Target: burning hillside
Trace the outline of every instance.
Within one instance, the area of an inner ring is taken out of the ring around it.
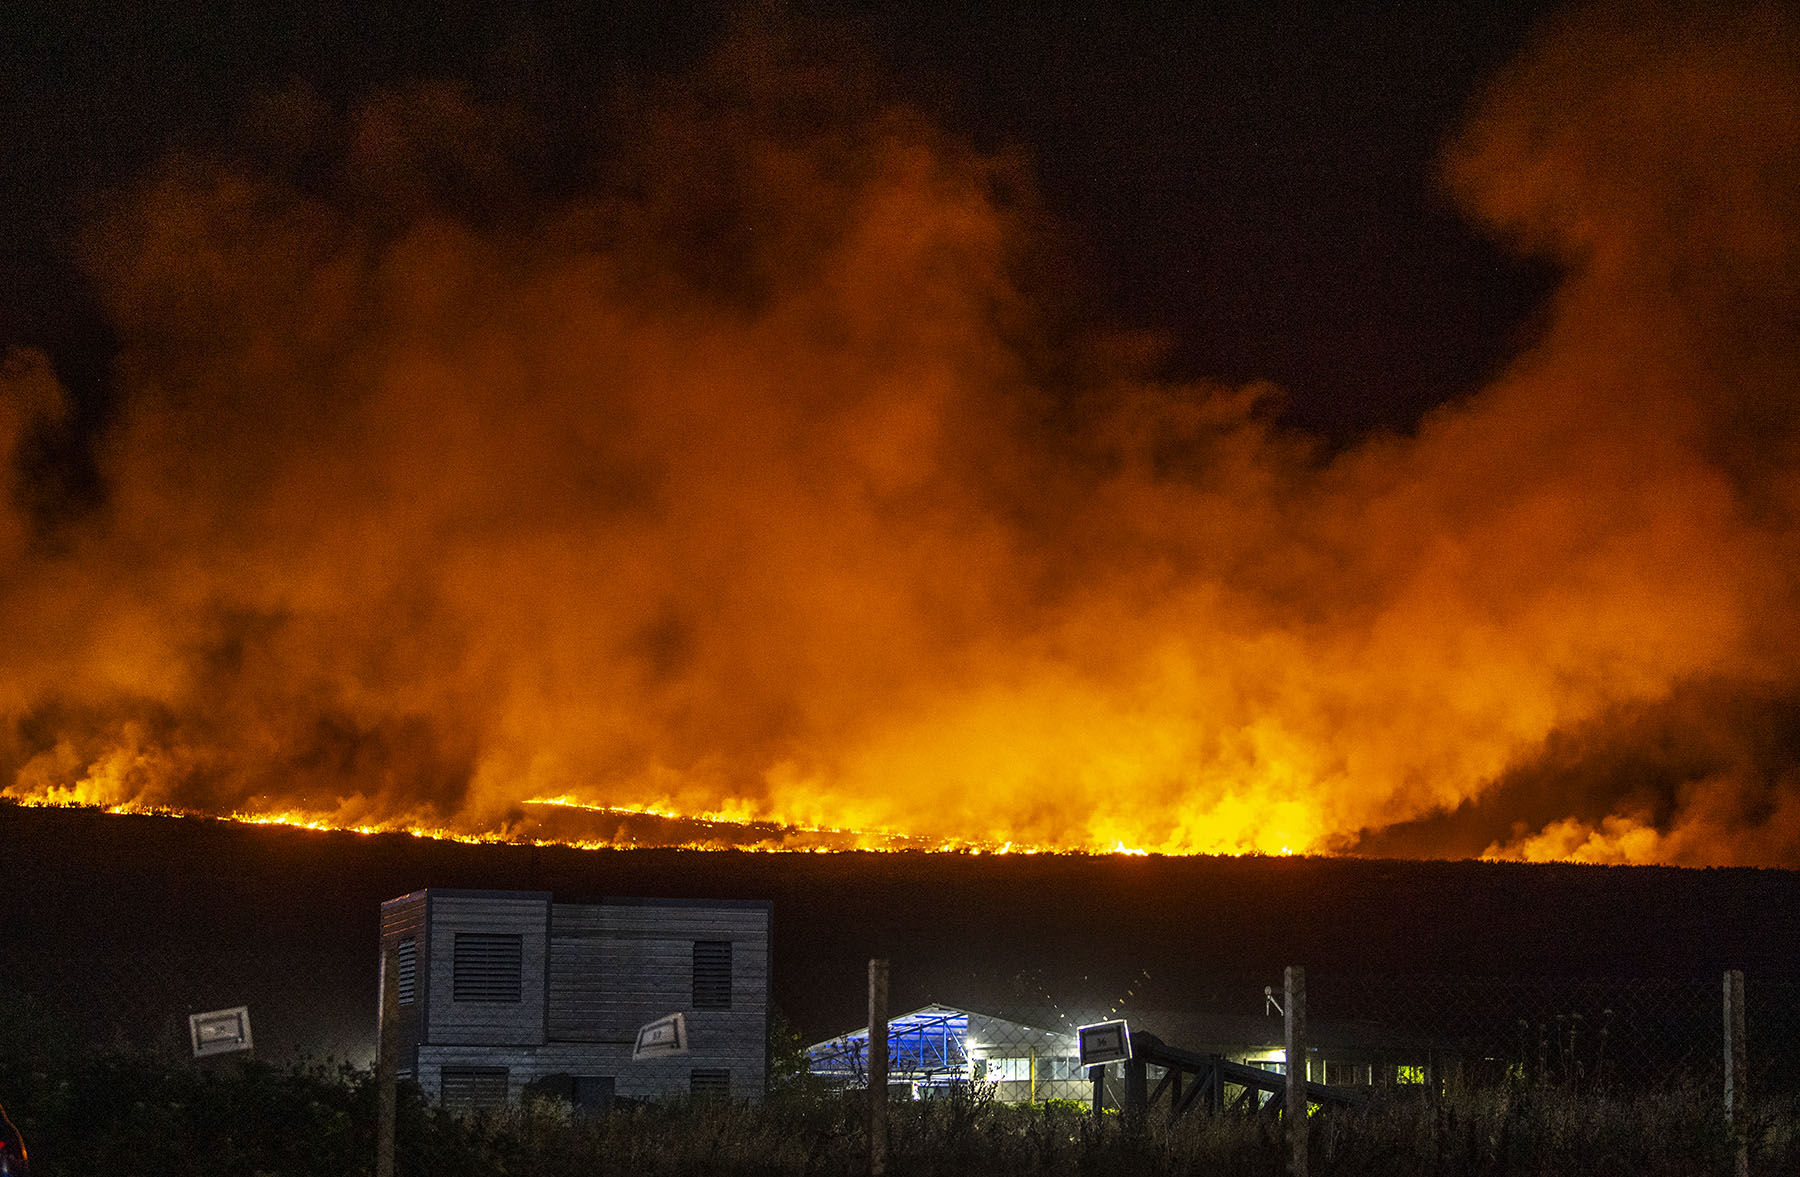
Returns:
[[[1430,415],[1413,436],[1376,436],[1327,455],[1272,416],[1273,390],[1159,382],[1140,348],[1081,339],[1044,262],[1046,229],[1022,172],[754,36],[739,40],[700,75],[619,102],[581,163],[553,170],[540,133],[452,87],[416,87],[341,113],[299,92],[266,101],[229,156],[171,158],[94,225],[86,255],[121,341],[117,417],[92,445],[103,501],[67,523],[25,472],[66,433],[67,397],[42,354],[14,350],[0,375],[0,438],[17,490],[0,519],[0,796],[20,801],[577,841],[635,841],[552,809],[740,826],[791,844],[1292,853],[1404,844],[1409,853],[1800,865],[1800,634],[1796,634],[1796,381],[1800,376],[1800,108],[1794,28],[1771,16],[1639,26],[1597,11],[1554,29],[1493,88],[1446,159],[1447,181],[1473,215],[1558,261],[1567,276],[1537,337],[1490,389]]]

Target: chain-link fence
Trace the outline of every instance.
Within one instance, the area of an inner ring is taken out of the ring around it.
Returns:
[[[1081,1064],[1073,1026],[1035,1025],[1009,1017],[935,1004],[890,1017],[888,1029],[888,1081],[891,1094],[903,1099],[928,1099],[963,1090],[972,1084],[982,1085],[995,1098],[1005,1102],[1042,1102],[1055,1099],[1087,1100],[1092,1087],[1089,1076]],[[807,1050],[809,1072],[834,1086],[859,1087],[867,1084],[868,1035],[865,1027],[812,1046]]]
[[[1307,1078],[1326,1085],[1439,1091],[1506,1084],[1624,1093],[1686,1084],[1721,1085],[1726,1018],[1723,976],[1711,979],[1481,978],[1409,975],[1355,976],[1319,973],[1308,976]],[[1080,1060],[1077,1027],[1115,1017],[1181,1051],[1279,1073],[1287,1072],[1280,985],[1253,994],[1261,1010],[1168,1002],[1110,1002],[1090,1008],[1041,1004],[979,1009],[944,1002],[894,1015],[890,1023],[890,1085],[897,1098],[929,1098],[965,1084],[983,1084],[1001,1101],[1090,1100],[1093,1078]],[[1787,1061],[1800,1044],[1800,984],[1786,979],[1749,977],[1746,983],[1749,1075],[1755,1089],[1770,1092],[1798,1087]],[[850,1087],[866,1084],[867,1031],[860,1027],[807,1049],[809,1071],[826,1082]]]
[[[1716,1088],[1723,1083],[1724,996],[1721,976],[1673,979],[1486,978],[1421,975],[1354,975],[1308,970],[1308,1076],[1318,1083],[1383,1087],[1520,1084],[1625,1092],[1690,1083]],[[1215,991],[1127,977],[1096,993],[1027,991],[1015,1002],[995,999],[1008,985],[972,983],[985,997],[965,1006],[956,992],[922,1008],[895,1010],[890,1036],[890,1078],[898,1094],[929,1098],[962,1083],[983,1083],[1007,1103],[1091,1098],[1091,1077],[1080,1061],[1077,1027],[1117,1017],[1179,1049],[1278,1072],[1287,1070],[1278,976],[1265,998],[1262,985],[1236,982]],[[267,956],[235,946],[207,953],[148,944],[133,951],[75,959],[38,953],[12,957],[0,985],[13,1039],[32,1030],[20,1018],[43,1019],[82,1042],[152,1045],[185,1052],[189,1013],[244,1004],[250,1005],[259,1056],[282,1060],[300,1053],[367,1060],[374,1022],[373,969],[367,1002],[350,1002]],[[1800,1056],[1800,980],[1752,974],[1745,981],[1748,1075],[1753,1092],[1800,1092],[1800,1072],[1788,1060]],[[853,1087],[866,1083],[867,1030],[857,1027],[806,1048],[806,1067],[823,1082]]]
[[[1409,976],[1357,977],[1315,974],[1308,977],[1309,1038],[1326,1057],[1339,1042],[1354,1046],[1378,1083],[1424,1078],[1473,1086],[1503,1083],[1565,1086],[1586,1089],[1631,1090],[1689,1082],[1722,1082],[1726,1014],[1723,974],[1713,979],[1584,979]],[[1749,1070],[1758,1087],[1789,1087],[1787,1060],[1800,1042],[1799,986],[1789,980],[1750,977],[1746,984]]]
[[[0,1045],[62,1044],[64,1048],[109,1047],[150,1048],[181,1056],[190,1052],[189,1014],[248,1005],[257,1057],[280,1063],[306,1057],[366,1063],[372,1057],[377,1002],[372,964],[365,1000],[349,1002],[339,986],[319,983],[318,975],[282,956],[231,944],[214,949],[147,944],[113,952],[76,955],[34,947],[0,955],[0,1016],[10,1024],[0,1026]]]

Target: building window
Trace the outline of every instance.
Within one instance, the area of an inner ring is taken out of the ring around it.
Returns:
[[[988,1058],[985,1077],[989,1082],[1029,1082],[1033,1077],[1033,1060],[1029,1057]],[[1041,1073],[1037,1077],[1041,1079],[1047,1077]]]
[[[504,1067],[444,1067],[441,1071],[441,1103],[446,1110],[459,1113],[479,1112],[499,1110],[506,1106],[508,1094],[508,1069]]]
[[[411,1004],[415,1001],[416,985],[416,940],[410,937],[400,941],[396,947],[397,1001],[401,1006]]]
[[[702,1069],[696,1068],[690,1072],[690,1092],[694,1099],[720,1099],[728,1097],[730,1092],[730,1069]]]
[[[693,946],[692,1008],[696,1010],[727,1010],[731,1008],[732,970],[732,943],[728,941],[696,941]]]
[[[456,933],[454,943],[453,1000],[457,1002],[520,1002],[522,988],[522,935],[516,934]]]

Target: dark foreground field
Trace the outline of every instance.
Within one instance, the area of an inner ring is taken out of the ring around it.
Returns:
[[[31,1142],[36,1177],[171,1177],[199,1173],[214,1177],[345,1177],[373,1172],[376,1096],[367,1070],[235,1064],[206,1072],[167,1056],[115,1050],[61,1057],[54,1046],[21,1052],[16,1033],[0,1057],[0,1088],[17,1091],[12,1110]],[[1521,1087],[1379,1102],[1357,1111],[1320,1113],[1309,1121],[1311,1172],[1336,1177],[1698,1177],[1731,1174],[1735,1145],[1710,1090],[1683,1087],[1628,1096],[1568,1087]],[[588,1119],[558,1104],[536,1103],[498,1115],[460,1120],[423,1107],[403,1086],[396,1149],[400,1177],[488,1177],[500,1173],[546,1177],[696,1177],[731,1174],[807,1177],[858,1177],[867,1171],[866,1119],[862,1100],[790,1087],[759,1107],[705,1104],[639,1108]],[[889,1138],[889,1171],[896,1177],[972,1177],[979,1174],[1031,1174],[1043,1177],[1159,1177],[1182,1174],[1276,1177],[1287,1169],[1280,1125],[1241,1117],[1097,1121],[1074,1106],[997,1106],[971,1094],[894,1107]],[[1760,1107],[1747,1133],[1753,1173],[1794,1172],[1800,1163],[1795,1106],[1787,1099]]]
[[[1262,987],[1291,962],[1323,975],[1675,978],[1716,985],[1720,970],[1739,966],[1757,981],[1800,979],[1800,873],[1768,870],[1694,870],[1328,859],[763,854],[488,846],[0,805],[0,923],[6,987],[51,1001],[121,1042],[183,1039],[188,1012],[248,1003],[261,1059],[281,1063],[303,1054],[367,1061],[374,1041],[376,907],[381,900],[423,886],[545,889],[572,901],[614,894],[762,898],[774,901],[773,1000],[808,1041],[861,1022],[866,959],[891,957],[896,1010],[936,1000],[962,1004],[1107,1008],[1131,991],[1125,1006],[1260,1012]]]

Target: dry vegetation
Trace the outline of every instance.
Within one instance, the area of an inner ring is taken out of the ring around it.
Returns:
[[[285,1069],[240,1061],[204,1069],[166,1051],[75,1043],[30,1001],[11,1001],[0,1023],[0,1094],[32,1147],[36,1177],[140,1177],[200,1173],[231,1177],[341,1177],[373,1171],[376,1097],[371,1073],[348,1065],[303,1064]],[[1319,1114],[1312,1122],[1312,1170],[1325,1177],[1470,1177],[1577,1174],[1684,1177],[1730,1171],[1732,1144],[1712,1089],[1700,1086],[1627,1094],[1521,1087],[1427,1099],[1392,1100],[1352,1113]],[[423,1106],[410,1086],[401,1088],[398,1171],[404,1177],[512,1174],[655,1177],[707,1174],[856,1175],[867,1171],[862,1101],[790,1083],[760,1108],[717,1103],[640,1107],[592,1118],[543,1100],[496,1115],[459,1118]],[[889,1168],[894,1177],[1007,1174],[1143,1177],[1171,1174],[1280,1175],[1287,1169],[1279,1126],[1240,1118],[1131,1123],[1113,1114],[1098,1123],[1076,1105],[1009,1106],[970,1095],[894,1107]],[[1751,1135],[1754,1171],[1791,1172],[1800,1166],[1800,1104],[1786,1097],[1764,1100]]]

